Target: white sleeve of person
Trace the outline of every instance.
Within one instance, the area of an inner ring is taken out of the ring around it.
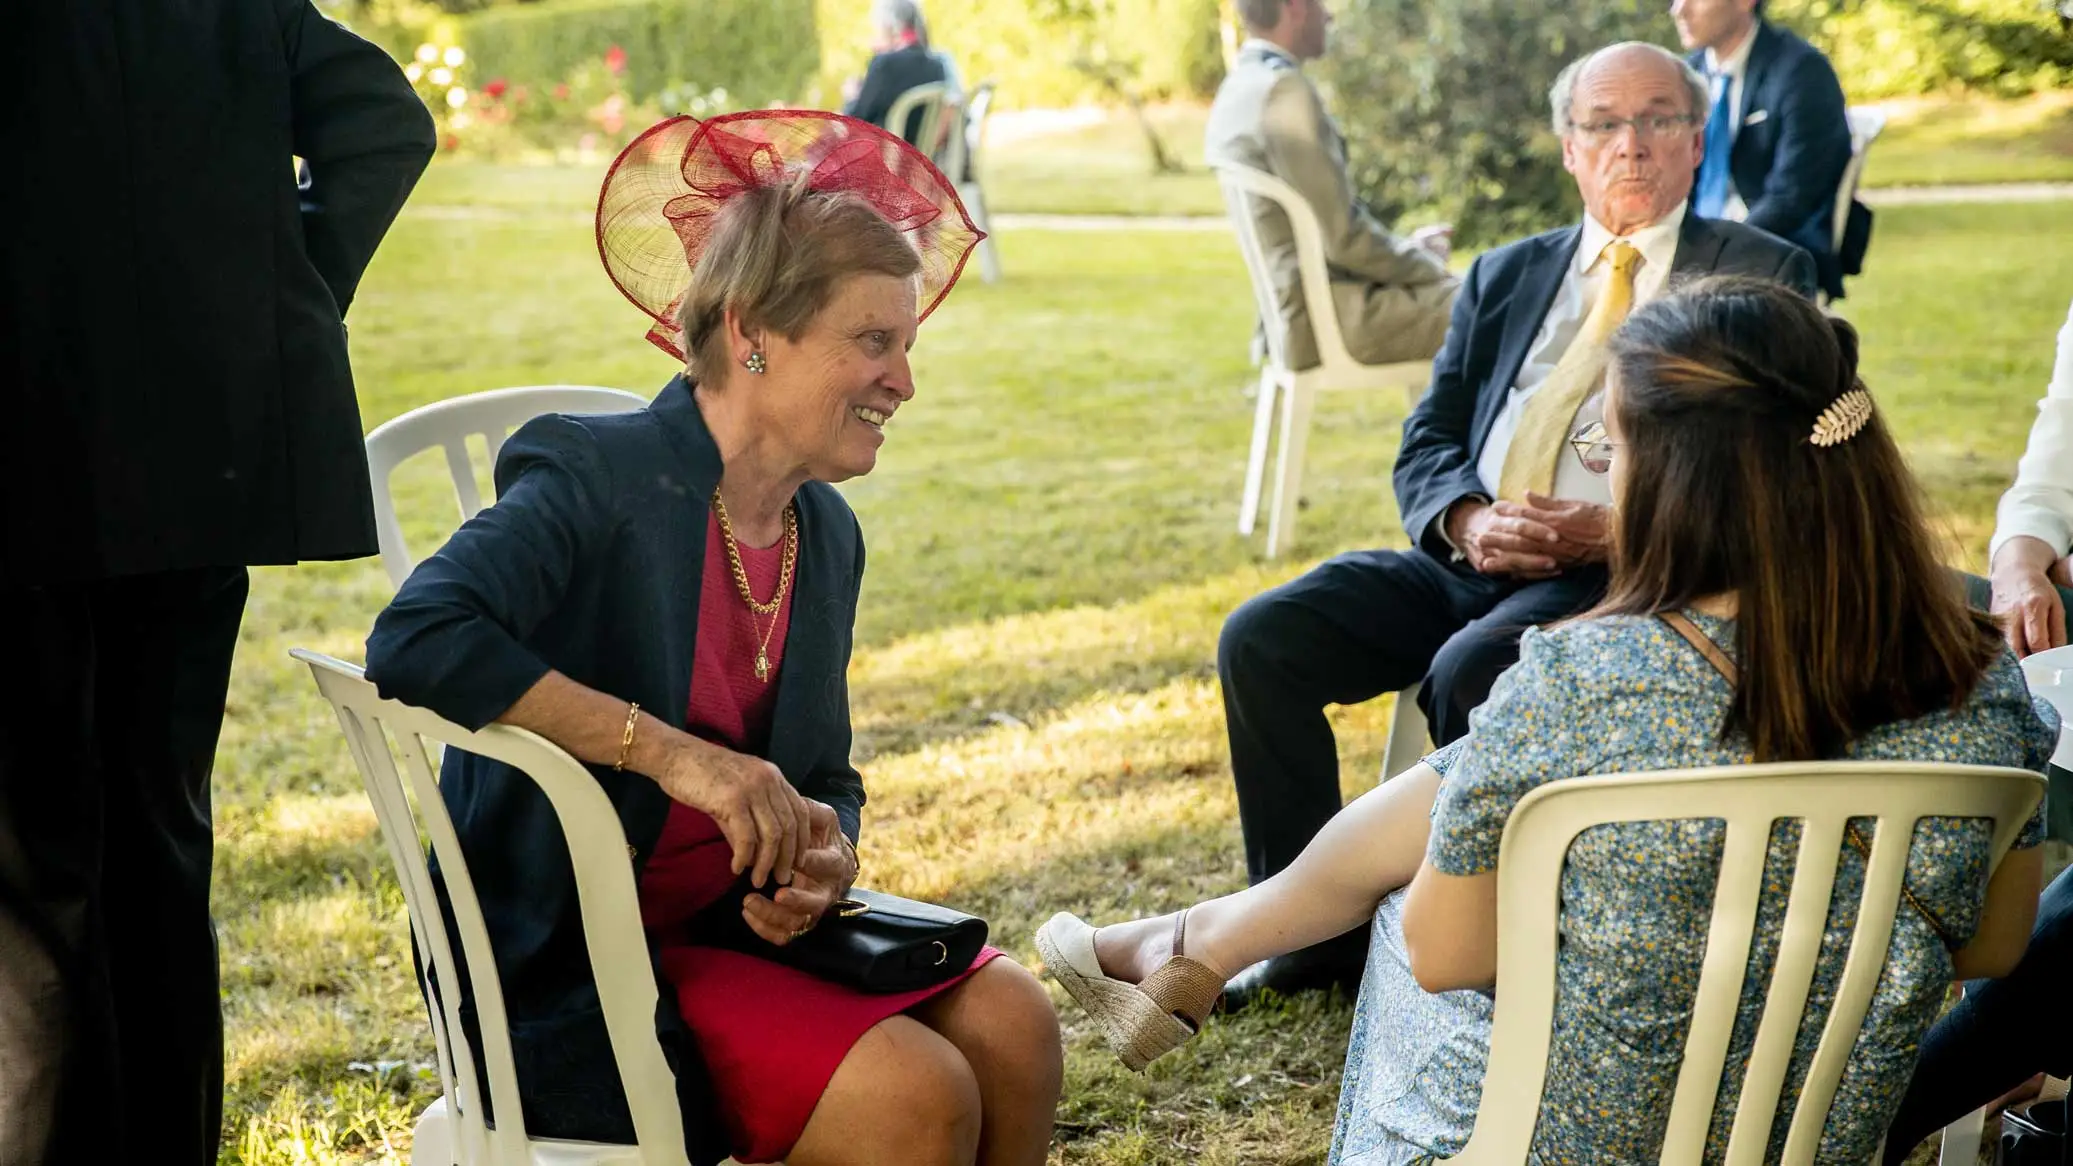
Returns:
[[[2015,483],[2000,500],[1989,560],[2012,538],[2028,535],[2047,543],[2061,557],[2073,548],[2073,310],[2059,333],[2054,371],[2045,397],[2040,401],[2026,451],[2019,464]]]

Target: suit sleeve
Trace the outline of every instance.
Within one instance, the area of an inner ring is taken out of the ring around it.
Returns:
[[[1488,497],[1477,471],[1470,441],[1477,405],[1477,386],[1467,383],[1464,374],[1469,338],[1478,313],[1487,255],[1474,261],[1454,302],[1447,336],[1435,361],[1429,388],[1404,423],[1402,444],[1393,470],[1393,482],[1405,528],[1412,541],[1440,560],[1452,555],[1440,522],[1453,503],[1469,497]]]
[[[1282,74],[1270,89],[1263,121],[1263,135],[1271,171],[1303,195],[1320,221],[1327,261],[1334,267],[1385,285],[1416,286],[1439,282],[1450,276],[1443,262],[1429,251],[1386,230],[1354,195],[1344,156],[1334,145],[1337,140],[1317,93],[1301,75],[1292,71]]]
[[[434,121],[394,61],[385,52],[318,13],[309,0],[288,0],[283,9],[283,35],[290,68],[293,148],[308,164],[301,190],[301,216],[309,258],[328,286],[343,317],[362,274],[436,148]]]
[[[1809,299],[1814,299],[1819,289],[1816,264],[1808,252],[1796,246],[1788,246],[1788,252],[1776,271],[1774,278]]]
[[[497,462],[498,501],[464,524],[439,551],[419,565],[377,619],[367,641],[367,675],[384,697],[423,707],[474,731],[494,722],[549,671],[549,664],[525,645],[535,629],[560,606],[576,566],[609,538],[606,469],[589,432],[565,417],[550,415],[527,423],[505,443]]]
[[[1820,53],[1808,50],[1798,60],[1781,88],[1780,107],[1773,110],[1779,134],[1771,167],[1759,192],[1744,192],[1748,223],[1782,237],[1794,236],[1834,197],[1852,150],[1844,95],[1832,67]]]
[[[856,95],[841,111],[846,115],[885,128],[884,123],[901,91],[892,75],[891,54],[880,53],[872,58]]]
[[[827,803],[836,813],[845,834],[854,842],[859,839],[861,812],[866,800],[862,777],[851,760],[853,735],[847,686],[852,641],[846,640],[836,682],[841,688],[836,704],[840,720],[821,763],[812,776],[812,795]],[[865,546],[861,530],[852,513],[851,520],[854,531],[855,551],[849,627],[853,630],[865,565]]]

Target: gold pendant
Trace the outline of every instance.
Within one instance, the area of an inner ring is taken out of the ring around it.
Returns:
[[[760,682],[768,682],[769,664],[767,655],[764,649],[759,648],[754,667],[756,679]]]

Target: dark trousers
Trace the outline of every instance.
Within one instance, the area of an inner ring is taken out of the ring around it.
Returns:
[[[1341,806],[1337,745],[1325,714],[1327,704],[1354,704],[1422,682],[1417,698],[1436,743],[1445,744],[1467,733],[1469,712],[1483,702],[1497,676],[1516,661],[1523,629],[1573,615],[1601,597],[1607,579],[1602,568],[1590,568],[1549,580],[1522,584],[1486,577],[1414,549],[1354,551],[1325,562],[1304,576],[1246,601],[1228,618],[1221,634],[1218,662],[1250,879],[1257,883],[1287,867]]]
[[[1916,1144],[1945,1125],[1989,1102],[2040,1071],[2058,1077],[2073,1075],[2073,868],[2061,873],[2045,891],[2025,954],[2015,970],[2002,979],[1969,982],[1964,999],[1940,1018],[1925,1037],[1912,1081],[1888,1134],[1885,1162],[1902,1163]]]
[[[16,632],[13,697],[0,707],[0,1166],[146,1161],[184,1166],[214,1166],[220,1135],[223,1050],[215,936],[209,910],[212,832],[209,783],[247,584],[244,568],[195,570],[58,586],[0,588]]]

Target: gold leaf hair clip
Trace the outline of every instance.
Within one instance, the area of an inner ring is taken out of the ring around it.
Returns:
[[[1819,447],[1830,447],[1849,440],[1861,430],[1873,415],[1873,402],[1869,393],[1861,388],[1844,393],[1817,417],[1809,439],[1812,444]]]

